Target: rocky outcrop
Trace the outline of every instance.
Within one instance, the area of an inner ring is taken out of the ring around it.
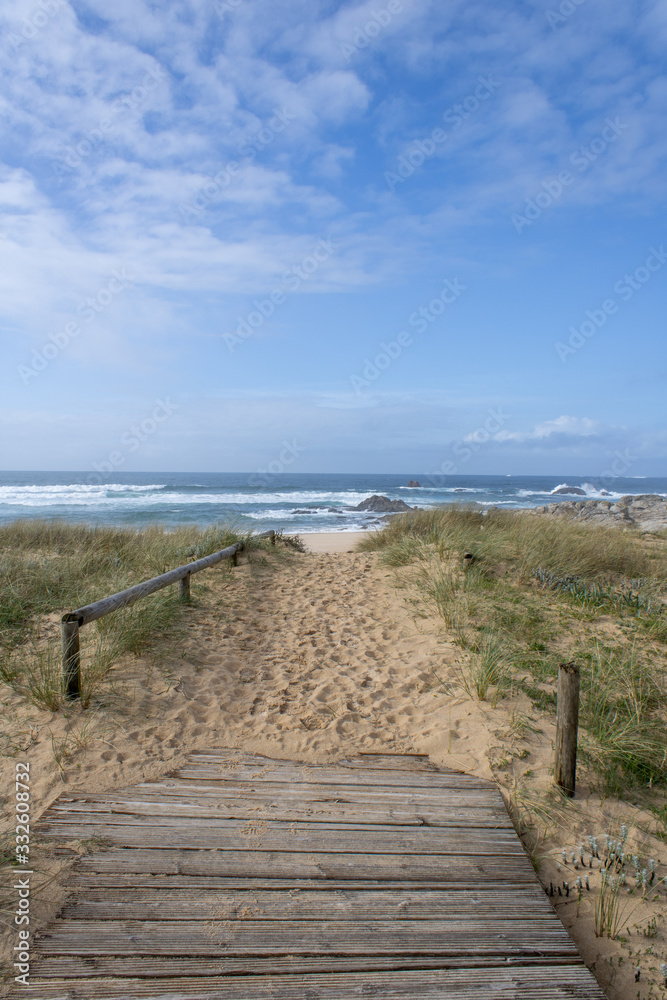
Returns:
[[[586,496],[586,491],[582,489],[577,487],[573,487],[566,485],[555,489],[552,491],[552,495],[577,495]]]
[[[408,511],[413,509],[400,499],[392,500],[386,497],[377,495],[373,495],[351,509],[357,511],[367,511],[381,513],[394,513]]]
[[[605,500],[567,501],[535,508],[532,512],[553,517],[566,517],[591,524],[618,525],[627,528],[636,528],[641,531],[650,533],[667,530],[667,498],[659,495],[625,495],[616,502]]]
[[[410,480],[408,484],[408,488],[420,488],[420,484],[419,481],[415,480]]]

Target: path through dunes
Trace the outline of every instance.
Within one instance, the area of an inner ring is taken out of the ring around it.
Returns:
[[[215,610],[194,610],[192,636],[185,646],[184,660],[173,663],[186,704],[170,717],[177,730],[195,721],[201,746],[201,723],[206,723],[210,741],[211,725],[221,745],[237,745],[267,753],[316,760],[361,750],[419,751],[434,754],[436,760],[452,754],[450,765],[490,777],[486,750],[493,741],[490,731],[478,725],[468,732],[466,721],[476,714],[468,699],[444,691],[438,675],[444,659],[455,655],[452,645],[435,641],[432,628],[413,615],[404,593],[395,591],[392,572],[380,566],[374,553],[296,554],[286,562],[269,568],[241,566],[235,573],[236,584],[224,599],[233,603],[223,626]]]
[[[49,890],[47,920],[75,884],[92,894],[77,897],[69,935],[92,929],[103,905],[125,922],[142,919],[147,925],[162,918],[200,920],[216,889],[215,919],[227,920],[240,886],[233,879],[243,878],[245,890],[263,889],[262,906],[298,917],[284,891],[300,879],[299,898],[314,912],[328,913],[322,897],[304,894],[310,880],[322,875],[318,865],[302,864],[321,850],[332,860],[337,847],[348,860],[327,870],[328,888],[359,890],[358,904],[370,902],[362,882],[375,879],[376,860],[367,860],[350,882],[348,862],[357,857],[344,830],[332,841],[334,824],[376,825],[376,851],[387,848],[388,826],[421,827],[419,853],[428,858],[421,874],[433,875],[430,826],[441,816],[443,802],[424,799],[417,803],[399,794],[348,781],[344,796],[321,793],[314,806],[308,782],[294,779],[276,784],[269,816],[278,823],[311,822],[314,813],[331,824],[327,842],[310,843],[298,869],[281,868],[278,829],[266,831],[265,852],[248,855],[253,837],[242,836],[243,858],[231,844],[240,831],[222,820],[235,820],[252,831],[265,806],[249,809],[247,784],[226,790],[224,796],[208,790],[208,779],[176,800],[164,775],[179,769],[188,781],[212,747],[231,747],[270,758],[331,767],[357,754],[419,754],[440,766],[485,779],[508,724],[508,708],[470,701],[456,682],[457,648],[438,632],[439,620],[423,618],[413,590],[396,590],[394,575],[368,553],[302,554],[280,552],[238,565],[231,577],[215,570],[200,576],[208,590],[189,610],[186,640],[166,652],[158,668],[150,656],[119,662],[99,714],[83,712],[71,722],[75,736],[91,718],[91,736],[85,747],[63,760],[63,771],[49,777],[43,741],[33,749],[34,801],[51,804],[58,813],[71,808],[83,822],[70,822],[68,846],[53,863],[77,858],[69,848],[93,850],[96,884],[79,883],[88,859],[77,862],[77,875],[64,874]],[[517,747],[517,765],[550,782],[549,719],[538,720],[546,735],[527,729]],[[496,790],[491,812],[455,813],[459,847],[464,827],[509,826]],[[92,834],[107,837],[106,825],[118,812],[121,855],[96,849]],[[159,886],[177,892],[170,903],[152,893],[166,841],[172,854]],[[180,952],[162,965],[176,978],[193,974]],[[447,906],[441,884],[416,909]],[[112,866],[129,852],[141,868],[126,875]],[[390,896],[373,897],[375,920],[387,919]],[[409,855],[417,831],[409,828],[395,845]],[[414,967],[402,965],[404,979],[395,988],[408,996]],[[95,957],[95,968],[110,976],[116,958]],[[196,961],[209,975],[211,950],[198,951]],[[223,847],[227,869],[205,868]],[[187,867],[195,851],[206,862],[204,871]],[[291,980],[280,978],[288,996],[303,996]],[[281,973],[305,969],[300,959],[296,966],[278,963]],[[451,996],[461,982],[451,966]],[[400,873],[392,887],[411,890]],[[132,886],[146,892],[127,898],[123,893]],[[270,879],[270,887],[247,880]],[[45,926],[36,908],[35,925]],[[392,978],[376,981],[384,990]],[[486,979],[479,973],[480,997]],[[193,890],[189,876],[201,879]],[[522,850],[512,833],[513,850]],[[400,899],[414,907],[413,896]]]
[[[367,755],[329,765],[308,765],[216,749],[192,755],[174,776],[113,792],[63,794],[41,819],[40,834],[64,845],[76,838],[103,838],[105,846],[77,862],[69,880],[70,894],[59,918],[36,940],[30,995],[37,1000],[124,1000],[128,998],[184,1000],[342,1000],[355,997],[514,998],[604,1000],[538,882],[508,818],[498,789],[487,781],[435,767],[423,756]]]

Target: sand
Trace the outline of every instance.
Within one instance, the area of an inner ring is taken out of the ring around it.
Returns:
[[[426,752],[436,764],[497,780],[518,822],[539,820],[541,876],[546,881],[574,880],[574,874],[560,865],[560,849],[576,847],[589,832],[602,836],[611,822],[628,822],[622,808],[591,793],[582,774],[576,801],[567,804],[550,792],[554,719],[536,711],[524,695],[492,704],[472,700],[462,691],[457,674],[460,651],[443,630],[442,622],[425,612],[417,591],[380,563],[376,554],[346,551],[355,539],[352,533],[304,536],[314,551],[304,554],[279,549],[272,555],[253,554],[230,575],[212,568],[191,585],[200,605],[188,609],[186,635],[181,644],[155,655],[126,659],[116,666],[96,708],[86,712],[74,706],[64,714],[38,711],[6,687],[2,691],[7,733],[13,733],[14,753],[1,759],[3,789],[9,789],[17,760],[31,762],[34,820],[60,792],[76,788],[110,789],[165,775],[192,750],[230,746],[282,758],[326,763],[358,751]],[[577,919],[575,896],[556,900],[559,912],[611,999],[631,996],[630,963],[618,969],[619,943],[594,938],[588,900]],[[34,900],[33,914],[37,927],[52,915],[65,892],[66,872]],[[46,879],[57,869],[58,861],[38,847],[33,860]],[[665,845],[643,834],[643,854],[665,860]],[[94,628],[82,629],[82,644],[92,641]],[[636,811],[631,820],[650,824],[652,818]]]
[[[355,550],[358,540],[367,533],[359,530],[359,532],[335,532],[305,533],[300,536],[308,551],[312,553],[333,553],[350,552]]]

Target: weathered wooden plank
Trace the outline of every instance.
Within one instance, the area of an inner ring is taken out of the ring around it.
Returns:
[[[414,880],[368,878],[364,879],[347,878],[342,880],[338,879],[261,877],[250,876],[245,872],[239,876],[217,876],[153,873],[128,873],[120,870],[110,874],[88,869],[83,871],[78,863],[76,868],[68,873],[68,884],[74,892],[80,895],[85,892],[113,888],[125,891],[148,888],[158,890],[187,889],[191,891],[211,889],[231,889],[237,892],[256,890],[292,890],[296,892],[311,889],[321,892],[344,890],[377,891],[387,890],[408,891],[415,888]],[[418,880],[418,888],[446,892],[451,895],[466,891],[493,893],[509,892],[520,900],[530,895],[544,897],[544,891],[534,878],[517,884],[511,882],[491,885],[484,875],[473,884],[450,882],[445,878],[426,878]]]
[[[56,801],[64,802],[90,799],[103,802],[107,797],[122,799],[144,797],[148,800],[160,801],[166,795],[244,799],[248,796],[263,800],[278,801],[282,799],[330,803],[339,801],[352,803],[381,805],[430,804],[434,806],[446,804],[475,807],[499,807],[505,804],[497,791],[487,786],[466,788],[416,788],[400,786],[354,785],[340,786],[312,781],[306,785],[287,781],[279,781],[266,783],[220,775],[210,778],[201,774],[197,779],[188,779],[171,776],[107,792],[80,791],[62,794]]]
[[[479,779],[454,772],[449,773],[437,771],[434,775],[411,772],[393,771],[389,769],[376,769],[315,766],[307,765],[257,766],[253,767],[240,764],[227,764],[224,760],[217,764],[213,759],[207,762],[187,764],[175,771],[171,777],[191,779],[224,777],[228,779],[270,783],[275,781],[299,783],[305,785],[315,782],[321,784],[357,787],[364,786],[374,788],[389,787],[441,789],[454,788],[474,788],[486,784]],[[491,790],[495,787],[489,783]]]
[[[253,876],[304,879],[330,878],[428,880],[436,879],[463,885],[498,885],[509,882],[518,884],[534,881],[534,873],[525,855],[507,856],[482,855],[475,857],[441,854],[399,855],[330,854],[313,851],[309,854],[299,852],[217,851],[133,849],[111,849],[86,855],[78,863],[80,872],[93,871],[102,872],[242,876],[252,872]]]
[[[440,768],[431,761],[429,755],[417,753],[394,753],[360,752],[351,756],[342,758],[334,762],[334,766],[361,767],[368,769],[386,769],[408,771],[417,770],[432,773],[442,773],[459,774],[464,773],[450,768]],[[196,751],[189,755],[189,760],[220,760],[252,766],[263,766],[267,764],[292,766],[296,763],[301,766],[300,762],[285,758],[281,759],[272,758],[242,750],[223,748],[206,751]],[[306,766],[315,768],[329,765],[312,763]]]
[[[93,889],[71,900],[63,909],[62,916],[76,920],[91,919],[177,920],[244,919],[290,920],[295,919],[335,920],[440,919],[467,914],[473,919],[528,920],[557,922],[558,918],[542,893],[520,893],[508,891],[485,893],[466,890],[455,893],[411,887],[408,891],[394,890],[358,890],[340,889],[333,891],[293,890],[289,892],[274,890],[141,890]]]
[[[452,919],[417,920],[333,921],[292,920],[288,921],[244,920],[172,921],[122,920],[86,921],[84,936],[81,921],[61,919],[51,931],[40,937],[41,954],[194,955],[219,956],[221,950],[230,955],[310,954],[322,956],[324,961],[332,954],[358,955],[363,954],[459,954],[463,951],[472,958],[476,955],[571,954],[574,946],[559,921],[527,924],[523,921]]]
[[[275,795],[238,797],[220,796],[220,801],[212,801],[199,795],[167,795],[160,799],[155,795],[122,798],[108,794],[103,797],[83,797],[79,799],[59,799],[44,813],[40,822],[63,816],[76,817],[85,814],[87,819],[94,814],[104,817],[105,822],[116,822],[115,817],[130,816],[180,816],[247,819],[272,819],[288,822],[295,821],[379,824],[452,827],[465,824],[467,828],[483,827],[513,829],[505,808],[469,803],[446,803],[382,804],[349,802],[345,800],[314,801],[308,797],[286,801]]]
[[[440,768],[431,761],[428,755],[415,753],[409,754],[373,753],[369,752],[341,759],[336,763],[349,767],[360,767],[378,769],[405,770],[414,770],[432,773],[442,772],[459,773],[446,768]]]
[[[472,856],[487,855],[516,857],[525,855],[514,831],[502,830],[426,827],[398,827],[337,825],[297,823],[258,822],[222,819],[217,822],[179,817],[170,824],[165,817],[153,823],[149,818],[136,819],[134,823],[105,823],[96,818],[90,824],[68,821],[64,818],[40,823],[40,833],[51,838],[64,840],[81,839],[98,834],[128,848],[159,848],[168,843],[168,850],[179,848],[194,850],[239,850],[246,846],[255,851],[269,851],[312,852],[373,855],[377,854],[418,855],[423,853]]]
[[[224,957],[120,956],[51,956],[34,958],[32,965],[33,976],[41,980],[54,979],[90,979],[95,976],[117,979],[134,977],[162,979],[247,975],[260,976],[282,976],[290,973],[307,974],[316,973],[321,966],[317,956]],[[423,970],[471,968],[471,958],[462,954],[443,956],[405,955],[327,956],[331,971],[335,973],[417,969]],[[502,955],[477,955],[474,960],[474,968],[479,969],[543,966],[546,958],[539,955],[506,956]],[[573,947],[571,954],[548,956],[549,967],[553,966],[560,970],[564,966],[581,965],[581,960]]]
[[[606,1000],[585,968],[560,966],[555,977],[549,963],[534,967],[454,970],[428,970],[375,973],[370,983],[366,973],[284,976],[268,980],[251,977],[220,978],[209,980],[191,979],[152,983],[141,980],[80,981],[67,984],[67,992],[56,982],[39,985],[29,993],[36,1000],[92,1000],[99,997],[105,1000],[150,1000],[167,997],[172,1000],[301,1000],[356,1000],[369,993],[387,1000],[426,998],[430,1000],[515,1000]]]
[[[260,801],[311,802],[315,804],[348,803],[374,807],[425,805],[456,808],[505,808],[501,797],[488,789],[412,789],[396,787],[378,788],[369,786],[355,787],[342,787],[312,783],[306,787],[284,782],[265,784],[221,778],[212,779],[202,778],[196,781],[167,777],[159,782],[145,783],[126,789],[117,789],[112,792],[88,793],[82,792],[60,797],[56,802],[80,801],[105,801],[109,798],[154,801],[162,801],[169,796],[199,800],[256,799]]]

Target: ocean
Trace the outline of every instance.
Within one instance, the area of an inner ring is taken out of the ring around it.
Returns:
[[[1,472],[0,477],[0,524],[20,518],[57,518],[72,522],[135,526],[156,522],[169,526],[195,523],[203,526],[219,520],[235,522],[242,530],[272,528],[291,533],[367,530],[377,527],[378,515],[349,510],[374,493],[403,500],[411,506],[428,507],[457,502],[473,503],[483,508],[495,506],[505,509],[532,507],[568,498],[553,493],[565,484],[583,490],[585,495],[571,499],[600,498],[614,500],[625,494],[657,493],[667,497],[667,478],[614,478],[602,482],[579,476],[436,476],[425,474],[289,474],[271,475],[220,473],[115,473],[105,482],[98,473]],[[410,479],[420,481],[421,488],[409,488]]]

